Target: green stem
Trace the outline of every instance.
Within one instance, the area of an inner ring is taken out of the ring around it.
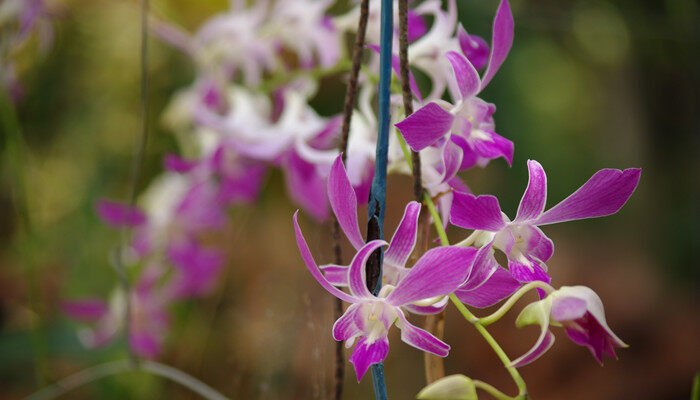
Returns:
[[[553,287],[546,283],[541,281],[533,281],[523,286],[517,291],[495,312],[485,317],[478,318],[478,322],[483,326],[489,325],[499,320],[524,294],[533,289],[538,288],[542,289],[548,294],[555,290]]]
[[[152,361],[143,360],[136,367],[128,360],[120,360],[102,364],[85,369],[59,381],[51,386],[46,387],[30,396],[24,400],[48,400],[56,398],[73,390],[97,380],[113,375],[125,372],[146,372],[175,382],[189,389],[198,394],[203,398],[209,400],[228,400],[226,397],[204,383],[180,370],[170,366]]]
[[[491,385],[485,382],[478,380],[473,380],[472,382],[476,388],[483,390],[498,400],[514,400],[514,398],[505,394]]]

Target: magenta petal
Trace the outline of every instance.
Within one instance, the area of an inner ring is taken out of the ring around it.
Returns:
[[[388,303],[396,306],[400,306],[420,300],[450,294],[465,280],[476,254],[476,249],[447,246],[430,249],[424,254],[409,271],[394,290],[387,298]]]
[[[481,157],[491,160],[499,157],[503,157],[507,161],[509,165],[512,165],[514,150],[514,146],[513,142],[493,132],[486,130],[481,130],[481,132],[488,135],[491,139],[483,140],[472,140],[473,151]]]
[[[479,71],[487,65],[489,57],[489,49],[488,45],[484,39],[478,36],[468,34],[460,23],[457,34],[461,50],[473,66]]]
[[[621,346],[625,345],[614,339],[590,312],[585,312],[583,316],[576,319],[573,324],[565,324],[565,331],[570,339],[579,345],[588,347],[592,354],[601,365],[603,361],[603,354],[607,354],[614,358],[617,358],[614,350],[615,346]]]
[[[450,222],[465,229],[476,229],[494,232],[498,231],[505,226],[501,210],[497,198],[490,195],[484,195],[477,197],[471,194],[455,192],[450,215]]]
[[[432,144],[444,136],[450,131],[454,118],[451,114],[435,103],[431,102],[426,105],[395,125],[397,127],[412,150],[419,151]]]
[[[328,183],[327,192],[331,207],[336,217],[341,228],[350,242],[356,249],[360,249],[365,243],[360,232],[357,217],[357,201],[356,194],[349,180],[345,169],[343,165],[341,156],[338,156],[331,167]]]
[[[101,219],[108,225],[115,227],[126,226],[134,227],[142,224],[146,222],[146,218],[145,214],[136,208],[125,204],[102,199],[97,202],[96,206],[96,210]]]
[[[480,308],[487,307],[497,303],[513,294],[522,285],[516,281],[508,271],[502,267],[498,267],[488,279],[488,280],[474,290],[465,290],[461,288],[455,291],[455,295],[464,303],[471,306]]]
[[[139,331],[129,333],[129,344],[136,354],[143,357],[152,359],[157,357],[159,354],[161,349],[162,339],[148,332],[137,332]]]
[[[535,345],[526,353],[522,356],[516,360],[514,360],[512,366],[517,368],[528,364],[534,361],[538,358],[543,354],[553,345],[555,337],[547,328],[543,329],[539,338]]]
[[[466,99],[471,97],[480,91],[480,80],[478,72],[472,64],[465,57],[454,51],[451,51],[446,53],[447,58],[451,64],[461,96],[461,99]]]
[[[428,30],[428,28],[424,18],[422,15],[408,8],[407,13],[407,33],[409,44],[423,36]]]
[[[528,253],[543,262],[547,262],[552,256],[554,249],[554,245],[551,239],[549,239],[537,226],[524,226],[522,229],[529,231],[525,239],[526,242],[525,246]]]
[[[201,295],[211,289],[218,277],[224,262],[224,258],[222,254],[215,250],[206,249],[202,247],[196,242],[187,240],[181,243],[171,243],[168,249],[168,256],[171,262],[177,267],[178,275],[174,283],[174,289],[177,296],[188,297],[192,297]]]
[[[338,320],[334,324],[332,330],[333,338],[338,341],[343,340],[348,340],[353,338],[361,333],[361,329],[355,323],[357,311],[361,306],[361,304],[352,304]]]
[[[374,240],[369,242],[360,249],[354,257],[350,265],[348,272],[348,285],[352,295],[357,298],[370,298],[374,297],[367,287],[366,278],[366,262],[373,252],[382,246],[388,244],[382,240]]]
[[[575,192],[540,216],[537,220],[532,222],[537,225],[542,225],[573,220],[605,216],[613,214],[620,210],[632,194],[637,186],[641,173],[641,169],[628,169],[623,171],[615,169],[603,169],[594,174],[588,181]]]
[[[546,174],[540,163],[534,160],[528,160],[527,164],[529,172],[529,179],[528,184],[519,205],[515,221],[525,221],[534,219],[540,216],[544,210],[546,202],[547,191],[546,186]]]
[[[293,215],[293,221],[295,232],[296,241],[302,257],[308,269],[314,278],[318,281],[320,285],[330,293],[342,300],[351,303],[355,303],[359,301],[357,299],[336,288],[326,280],[318,268],[315,262],[301,231],[297,221],[298,211]]]
[[[180,173],[184,173],[188,172],[194,168],[198,163],[195,161],[186,160],[178,155],[176,154],[167,154],[164,158],[163,163],[165,169],[175,172]]]
[[[84,299],[63,301],[61,304],[62,311],[68,316],[75,319],[86,321],[94,321],[99,319],[106,315],[108,310],[107,304],[102,299],[89,298]]]
[[[317,221],[323,221],[327,219],[329,212],[328,201],[326,193],[326,181],[319,173],[315,165],[304,160],[295,152],[291,150],[288,154],[284,163],[286,185],[290,198],[313,216]]]
[[[551,278],[537,261],[529,257],[528,261],[530,265],[524,263],[519,261],[511,260],[508,261],[508,267],[510,272],[515,279],[520,282],[526,283],[534,281],[541,281],[547,283],[551,283]]]
[[[358,341],[351,356],[350,356],[349,361],[354,365],[358,382],[360,381],[371,365],[382,362],[387,356],[389,348],[389,343],[386,337],[379,338],[372,343],[368,343],[368,341],[365,337],[361,337]]]
[[[414,248],[416,242],[417,228],[421,205],[413,200],[406,207],[402,218],[398,226],[384,255],[385,261],[399,267],[404,267]]]
[[[478,251],[468,277],[466,281],[458,288],[463,291],[473,290],[485,283],[500,266],[496,260],[492,251],[493,241],[486,245],[482,246]]]
[[[508,0],[502,0],[500,4],[494,19],[492,34],[492,47],[488,66],[482,80],[482,88],[486,87],[498,70],[504,61],[512,45],[513,40],[514,24],[512,13]]]
[[[436,305],[424,306],[420,306],[413,304],[408,304],[401,307],[413,314],[422,315],[430,315],[438,313],[444,310],[447,305],[447,302],[440,302]]]
[[[441,357],[447,356],[451,347],[428,332],[413,325],[408,321],[403,313],[399,310],[399,316],[400,322],[399,327],[401,330],[401,337],[402,341],[411,346],[423,351],[431,353]]]
[[[455,177],[455,176],[459,171],[463,163],[463,152],[460,146],[457,145],[451,141],[446,141],[445,145],[444,145],[442,154],[443,170],[443,175],[442,182],[446,182]]]
[[[348,286],[348,266],[342,266],[329,264],[320,266],[320,268],[323,272],[324,276],[328,282],[335,286]]]

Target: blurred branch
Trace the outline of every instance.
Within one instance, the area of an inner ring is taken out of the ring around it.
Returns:
[[[25,400],[47,400],[56,398],[77,388],[106,377],[126,372],[146,372],[169,380],[177,383],[191,390],[207,400],[228,400],[227,398],[209,386],[188,374],[180,370],[170,366],[156,362],[145,360],[140,362],[138,366],[134,366],[130,360],[120,360],[94,366],[76,373],[61,380],[56,383],[41,390],[26,398]]]

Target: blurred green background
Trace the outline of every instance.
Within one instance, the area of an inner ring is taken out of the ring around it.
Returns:
[[[501,161],[463,175],[474,192],[497,194],[505,211],[513,214],[527,180],[526,159],[540,160],[549,175],[549,206],[564,198],[600,168],[643,168],[639,189],[620,213],[611,217],[546,227],[558,248],[549,264],[555,285],[583,284],[595,288],[605,303],[609,324],[632,347],[619,351],[620,361],[607,361],[602,369],[585,350],[568,341],[560,329],[556,346],[539,361],[521,370],[535,399],[688,399],[693,376],[700,368],[700,337],[698,239],[700,188],[698,93],[700,85],[699,5],[694,0],[616,1],[512,0],[517,35],[510,56],[482,97],[497,104],[498,132],[517,143],[513,169]],[[82,348],[75,335],[77,325],[62,315],[58,307],[61,298],[108,294],[117,279],[107,257],[120,235],[99,222],[92,208],[96,197],[127,198],[130,160],[139,132],[139,11],[137,1],[57,0],[50,4],[55,14],[56,39],[49,53],[38,58],[27,56],[20,61],[26,96],[17,109],[29,150],[27,157],[29,216],[36,230],[31,236],[21,229],[12,195],[10,168],[4,163],[0,201],[0,399],[20,399],[37,389],[36,356],[49,379],[58,379],[87,366],[125,356],[123,342],[95,352]],[[329,399],[332,379],[332,299],[305,273],[294,242],[289,218],[295,207],[287,201],[279,174],[270,177],[257,207],[232,210],[233,227],[215,239],[228,253],[225,277],[209,297],[176,306],[163,360],[198,377],[234,399]],[[152,133],[148,145],[143,186],[161,170],[161,157],[177,145],[158,119],[174,91],[190,83],[194,75],[190,61],[153,38],[150,55]],[[446,340],[453,349],[446,363],[448,373],[463,373],[489,382],[511,394],[515,389],[499,362],[475,331],[448,309]],[[192,399],[196,396],[168,382],[144,375],[125,374],[89,385],[64,397],[80,399]],[[399,342],[394,329],[386,370],[391,399],[410,399],[424,385],[421,353]],[[228,7],[226,1],[154,0],[152,11],[193,31],[211,15]],[[488,38],[496,1],[459,0],[460,18],[469,31]],[[536,329],[515,330],[514,312],[491,330],[512,356],[523,352],[536,339]],[[389,183],[388,229],[392,231],[410,194],[409,178],[393,177]],[[328,230],[307,220],[302,222],[318,261],[331,260]],[[314,103],[323,105],[325,114],[341,111],[343,85],[329,83]],[[348,363],[345,399],[370,399],[369,378],[358,385]],[[32,339],[32,325],[39,329]]]

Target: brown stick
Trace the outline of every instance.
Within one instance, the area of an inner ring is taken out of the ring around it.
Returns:
[[[356,102],[358,81],[365,41],[365,37],[369,13],[369,0],[362,0],[360,7],[360,14],[353,52],[352,66],[346,92],[344,104],[341,132],[341,139],[339,147],[341,154],[341,158],[344,164],[347,157],[347,150],[351,119],[354,108]],[[336,400],[342,399],[345,370],[344,357],[344,346],[342,341],[336,342],[335,357],[335,367],[333,397]],[[340,227],[337,219],[333,222],[332,232],[334,243],[333,247],[335,263],[342,266],[342,254],[340,242]],[[343,306],[341,300],[336,298],[334,305],[334,314],[336,319],[340,318],[343,313]]]
[[[407,117],[413,113],[412,94],[410,83],[410,75],[408,59],[408,36],[407,15],[408,9],[407,0],[399,0],[399,48],[400,70],[404,110]],[[443,358],[428,353],[424,353],[425,374],[427,383],[431,383],[445,376]],[[412,152],[412,164],[414,195],[415,201],[422,202],[423,193],[420,158],[418,152]],[[426,316],[425,329],[441,340],[444,334],[444,326],[445,320],[444,311],[439,314]],[[425,240],[418,240],[418,254],[424,253],[427,249],[428,217],[423,216],[419,225],[419,236]]]

